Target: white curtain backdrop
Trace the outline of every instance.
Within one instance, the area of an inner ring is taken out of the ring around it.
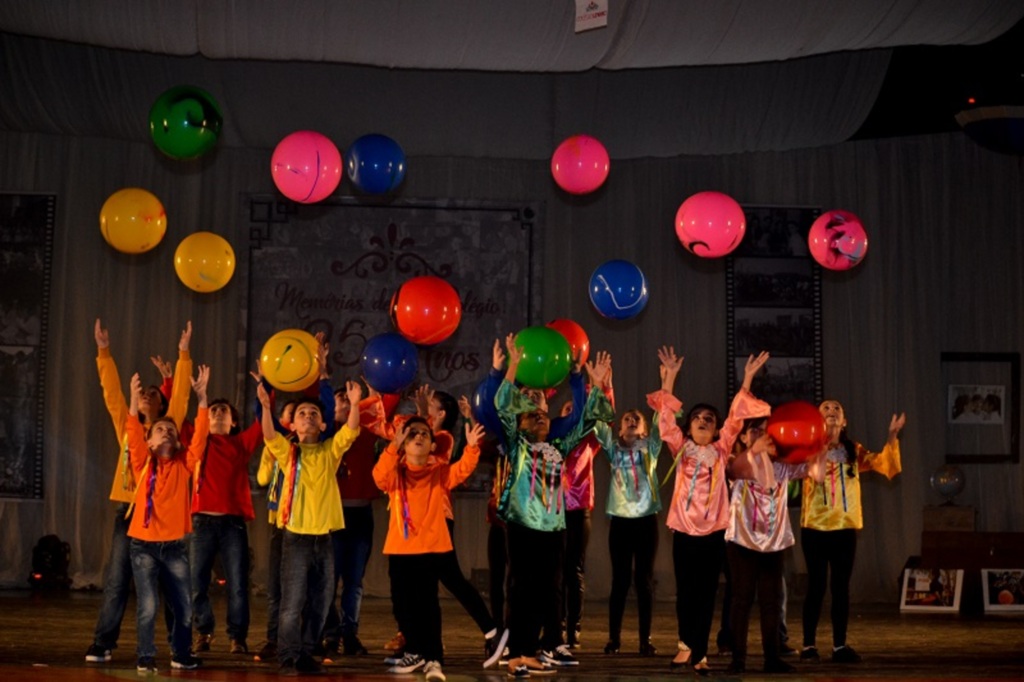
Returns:
[[[1019,351],[1024,343],[1024,171],[1020,158],[986,151],[959,134],[848,143],[875,101],[893,45],[971,43],[992,39],[1024,15],[1022,3],[996,0],[899,0],[835,3],[826,22],[817,2],[611,2],[620,15],[606,33],[566,34],[572,3],[292,2],[283,20],[275,2],[65,2],[0,4],[0,123],[0,192],[52,192],[58,196],[45,393],[45,500],[0,500],[0,586],[25,586],[35,540],[51,532],[70,542],[75,586],[100,585],[114,510],[107,498],[117,446],[97,381],[92,325],[98,316],[109,329],[121,376],[151,371],[150,355],[172,356],[185,321],[194,323],[193,357],[213,367],[211,392],[240,400],[248,270],[247,194],[275,192],[268,168],[273,145],[293,129],[319,129],[343,148],[360,135],[380,131],[400,141],[409,157],[406,181],[390,201],[406,198],[538,202],[544,206],[535,241],[542,301],[534,322],[569,316],[588,329],[593,348],[612,352],[619,408],[638,406],[657,380],[656,348],[670,343],[686,358],[677,390],[683,401],[726,404],[725,263],[694,258],[677,243],[672,222],[679,203],[698,190],[719,190],[747,204],[850,209],[862,218],[871,239],[866,261],[851,272],[824,274],[824,376],[826,393],[844,402],[855,439],[880,448],[892,412],[908,412],[902,439],[904,473],[893,482],[864,478],[865,519],[852,588],[855,601],[894,600],[899,569],[919,550],[923,506],[942,501],[929,488],[928,477],[944,460],[944,396],[939,359],[941,351]],[[222,138],[212,154],[189,163],[167,159],[149,141],[147,112],[159,92],[178,84],[198,85],[214,94],[226,116]],[[168,213],[168,233],[156,250],[140,256],[119,255],[102,240],[97,215],[107,196],[124,187],[144,187],[160,197]],[[979,531],[1024,530],[1024,475],[1020,464],[964,465],[968,486],[957,502],[976,507]],[[178,283],[171,264],[177,243],[198,229],[215,231],[233,243],[239,261],[232,284],[215,294],[195,294]],[[631,259],[645,271],[652,291],[648,308],[635,320],[613,322],[598,317],[585,294],[594,267],[611,258]],[[581,131],[604,140],[614,160],[606,186],[586,197],[567,196],[551,180],[548,159],[557,141]],[[486,568],[484,499],[457,498],[457,546],[464,569]],[[597,463],[598,491],[588,568],[588,596],[604,599],[610,588],[603,509],[607,472]],[[674,597],[669,539],[666,530],[657,564],[658,599]],[[266,579],[267,528],[261,512],[251,527],[258,584]],[[387,594],[386,564],[376,551],[367,577],[369,594]],[[386,525],[383,503],[378,508],[378,550]],[[794,551],[793,571],[802,572],[802,557]],[[484,355],[494,339],[477,339]],[[380,31],[379,15],[395,19]],[[338,194],[354,194],[346,179]]]

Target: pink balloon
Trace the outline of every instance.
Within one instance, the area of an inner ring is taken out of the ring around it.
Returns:
[[[273,153],[271,165],[272,178],[276,186],[286,197],[300,203],[314,203],[324,199],[333,193],[341,181],[343,169],[342,159],[339,150],[329,138],[315,131],[298,131],[288,135],[279,142]]]
[[[675,226],[677,237],[685,248],[695,255],[706,258],[715,258],[725,256],[737,248],[745,235],[746,225],[743,210],[735,200],[722,192],[706,191],[693,194],[681,204],[677,212]]]
[[[578,195],[593,192],[604,183],[609,173],[610,159],[605,147],[595,138],[585,135],[575,135],[564,140],[556,149],[551,160],[551,171],[555,181],[563,190]]]
[[[825,268],[838,271],[848,270],[859,264],[865,255],[868,247],[868,239],[860,219],[853,213],[842,210],[832,210],[824,213],[815,220],[810,229],[808,236],[809,249],[814,259]]]

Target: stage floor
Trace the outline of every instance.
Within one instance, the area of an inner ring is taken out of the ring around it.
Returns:
[[[851,617],[849,642],[865,659],[858,665],[837,665],[827,661],[812,665],[790,658],[798,672],[788,675],[763,676],[756,608],[752,618],[746,679],[836,680],[855,679],[1024,679],[1024,617],[901,614],[894,605],[855,605]],[[83,655],[90,644],[101,597],[97,592],[32,593],[27,591],[0,591],[0,682],[27,679],[87,681],[140,678],[136,674],[134,601],[130,603],[118,647],[110,664],[85,664]],[[693,676],[668,670],[676,642],[673,604],[657,603],[653,639],[660,653],[653,659],[636,655],[635,612],[628,610],[620,655],[605,655],[602,650],[607,637],[607,606],[594,600],[586,605],[582,646],[576,653],[581,665],[574,669],[561,668],[555,677],[601,682],[666,681]],[[482,635],[455,600],[445,599],[443,603],[446,658],[444,669],[449,682],[507,682],[504,669],[482,670]],[[388,599],[365,599],[360,635],[371,656],[338,658],[328,668],[328,676],[346,679],[423,680],[423,675],[396,676],[385,673],[383,644],[395,633]],[[164,628],[161,622],[157,631],[159,678],[210,680],[256,680],[277,678],[277,666],[227,652],[227,636],[219,631],[211,652],[201,655],[205,664],[197,671],[170,673]],[[253,596],[250,649],[257,648],[265,631],[265,599]],[[790,603],[789,623],[795,647],[799,643],[800,603]],[[729,659],[710,656],[715,679],[729,679],[724,673]],[[830,642],[826,600],[826,613],[818,634],[819,645]],[[224,596],[215,597],[215,613],[222,628],[225,611]]]

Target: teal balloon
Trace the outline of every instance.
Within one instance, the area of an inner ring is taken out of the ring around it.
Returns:
[[[196,158],[211,150],[218,140],[223,121],[219,107],[210,94],[198,87],[182,85],[171,88],[160,95],[154,103],[149,114],[150,132],[155,145],[167,156],[180,160]]]
[[[550,388],[556,386],[566,379],[572,368],[573,359],[570,344],[562,334],[555,330],[545,326],[534,326],[524,328],[515,336],[514,345],[523,349],[523,356],[517,368],[516,379],[520,384],[532,388]]]

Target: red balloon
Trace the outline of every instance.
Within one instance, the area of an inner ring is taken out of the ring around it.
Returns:
[[[573,320],[561,318],[550,321],[546,326],[557,331],[563,335],[569,343],[574,360],[579,355],[579,361],[581,365],[587,361],[590,349],[588,336],[583,328]]]
[[[462,311],[460,298],[454,287],[445,280],[435,276],[421,276],[412,278],[401,285],[391,299],[390,312],[393,323],[397,331],[408,340],[419,345],[432,345],[442,342],[455,332],[461,320]]]
[[[556,183],[564,190],[572,194],[581,195],[596,191],[605,181],[610,171],[610,158],[603,144],[595,138],[587,135],[575,135],[566,139],[556,149],[551,158],[551,172]]]
[[[704,191],[692,195],[681,204],[677,212],[675,226],[677,237],[684,247],[693,254],[705,258],[716,258],[726,256],[739,246],[745,234],[746,226],[745,215],[740,205],[731,197],[723,193],[712,191]]]
[[[768,419],[767,431],[775,443],[778,453],[778,460],[786,463],[799,464],[821,451],[826,442],[826,432],[824,419],[816,406],[808,402],[799,400],[786,403],[774,409]]]

